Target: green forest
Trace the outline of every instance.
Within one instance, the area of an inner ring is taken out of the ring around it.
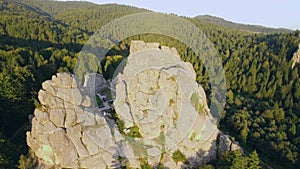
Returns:
[[[181,17],[194,24],[203,31],[219,53],[225,71],[227,90],[226,106],[219,127],[224,132],[229,134],[240,143],[246,152],[244,157],[238,153],[227,153],[224,157],[199,168],[272,168],[277,169],[292,168],[299,168],[300,164],[300,64],[296,64],[292,69],[292,56],[297,50],[300,43],[300,31],[294,31],[283,29],[264,28],[247,25],[237,25],[225,22],[221,19],[200,17],[193,18]],[[0,168],[6,169],[15,168],[34,168],[36,161],[33,153],[28,148],[26,144],[26,131],[29,125],[28,115],[33,114],[34,108],[40,105],[36,95],[41,88],[42,82],[49,79],[58,72],[73,72],[80,51],[90,36],[102,26],[111,21],[122,16],[147,11],[149,10],[116,4],[98,5],[86,2],[64,2],[40,0],[0,0],[0,132]],[[98,72],[103,73],[105,78],[111,78],[118,64],[129,55],[130,40],[143,40],[147,42],[158,42],[162,45],[177,48],[182,60],[191,62],[197,75],[197,81],[204,88],[208,98],[211,91],[208,74],[203,64],[197,55],[189,48],[177,40],[166,36],[151,34],[144,34],[126,38],[108,52],[105,59],[98,63],[99,68]]]

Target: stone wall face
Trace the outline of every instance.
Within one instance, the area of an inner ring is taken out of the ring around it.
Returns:
[[[97,86],[106,86],[106,82],[94,85],[94,82],[99,83],[99,79],[97,75],[87,78],[84,86],[80,86],[78,80],[72,75],[65,73],[59,73],[50,80],[44,82],[38,96],[41,104],[41,108],[36,108],[32,122],[32,131],[27,133],[27,142],[29,146],[35,153],[43,167],[68,168],[118,168],[125,165],[138,168],[145,162],[154,166],[161,164],[169,168],[181,168],[188,165],[197,166],[216,158],[219,146],[216,142],[219,132],[206,102],[206,96],[202,87],[195,82],[196,75],[191,64],[181,61],[175,48],[159,47],[159,43],[145,43],[141,41],[133,41],[123,74],[118,74],[114,80],[116,93],[116,97],[114,101],[114,108],[119,120],[124,122],[124,130],[120,132],[115,120],[109,118],[102,113],[96,105],[94,99],[94,93],[98,91]],[[220,137],[222,144],[222,150],[228,150],[228,141],[226,137]],[[179,151],[184,158],[179,160],[174,157]],[[138,136],[131,135],[131,130],[135,128],[138,132]]]
[[[91,97],[88,88],[80,87],[78,80],[69,74],[65,73],[59,73],[50,80],[46,81],[42,84],[43,89],[39,93],[38,97],[42,106],[42,107],[36,109],[34,113],[35,116],[32,120],[32,131],[27,133],[27,142],[29,146],[40,160],[43,166],[62,168],[103,168],[114,165],[115,154],[109,153],[113,152],[117,153],[117,146],[114,141],[111,131],[104,117],[98,112],[98,108],[93,104],[93,97]],[[111,151],[106,151],[105,147],[111,148]],[[115,136],[120,135],[116,129]]]
[[[146,147],[150,147],[145,149],[147,155],[151,160],[151,164],[155,164],[161,162],[167,167],[172,168],[180,168],[183,163],[176,163],[172,157],[174,152],[179,150],[189,161],[195,165],[204,163],[216,157],[216,148],[215,141],[218,134],[218,130],[210,114],[206,101],[206,96],[202,87],[196,83],[196,75],[192,65],[190,63],[182,61],[175,48],[170,48],[163,46],[159,48],[159,44],[155,43],[145,43],[142,41],[133,41],[131,44],[130,55],[126,63],[123,73],[117,76],[116,97],[114,104],[117,113],[120,118],[125,124],[125,128],[138,127],[142,138],[135,139],[143,143]],[[165,138],[162,142],[158,141],[161,137]]]

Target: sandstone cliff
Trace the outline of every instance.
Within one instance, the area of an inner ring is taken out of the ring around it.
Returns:
[[[160,163],[169,168],[180,168],[189,165],[198,166],[216,158],[218,153],[240,148],[232,142],[227,135],[220,134],[207,106],[205,93],[201,86],[195,82],[196,75],[191,64],[181,61],[176,49],[165,47],[160,48],[158,43],[145,43],[141,41],[133,41],[131,47],[129,56],[122,74],[118,74],[115,79],[115,86],[116,97],[111,108],[115,110],[116,115],[109,114],[104,108],[99,108],[94,98],[100,92],[97,88],[108,85],[101,76],[93,74],[87,77],[84,86],[80,86],[78,80],[75,76],[65,73],[59,73],[50,80],[44,82],[38,96],[42,107],[35,109],[31,132],[27,132],[27,142],[29,146],[35,153],[43,167],[68,168],[118,168],[125,165],[138,168],[146,163],[156,166]],[[111,116],[116,116],[124,125],[122,129],[116,123],[116,119]]]

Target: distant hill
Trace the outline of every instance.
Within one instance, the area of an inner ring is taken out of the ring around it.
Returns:
[[[63,1],[39,0],[27,0],[23,1],[19,0],[24,4],[30,5],[42,10],[46,12],[53,17],[72,27],[79,28],[86,31],[94,32],[107,23],[115,19],[123,16],[141,12],[145,12],[150,11],[145,9],[124,5],[114,4],[99,5],[90,2],[74,1],[63,2]]]
[[[50,15],[55,15],[62,12],[73,9],[79,9],[84,8],[91,7],[95,6],[95,4],[90,2],[80,1],[70,1],[66,2],[62,1],[42,0],[16,0],[18,1],[24,4],[25,4],[36,7],[43,11],[48,13]]]
[[[258,25],[254,25],[244,24],[237,23],[225,20],[225,19],[208,15],[200,15],[193,18],[195,19],[207,22],[211,24],[219,25],[225,27],[235,29],[248,31],[252,32],[263,33],[268,33],[266,34],[273,33],[285,33],[292,32],[293,30],[282,28],[270,28]]]
[[[21,3],[26,5],[31,6],[32,10],[43,11],[43,15],[50,16],[56,19],[61,21],[69,26],[81,29],[90,32],[94,32],[102,26],[112,20],[126,15],[142,12],[146,12],[150,10],[135,7],[131,6],[115,4],[110,4],[100,5],[89,2],[79,1],[71,1],[63,2],[65,1],[42,0],[17,0]],[[252,32],[257,33],[288,33],[294,31],[289,29],[279,28],[279,29],[264,27],[265,26],[242,24],[233,22],[225,20],[225,19],[208,15],[200,15],[193,18],[196,22],[202,22],[207,25],[217,25],[226,28],[232,29]]]

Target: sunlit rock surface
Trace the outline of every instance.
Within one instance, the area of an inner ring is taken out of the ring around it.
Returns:
[[[172,157],[174,152],[178,150],[189,160],[193,163],[201,164],[215,158],[216,150],[215,142],[218,134],[218,130],[210,114],[206,101],[206,96],[202,87],[195,82],[196,75],[192,65],[189,63],[181,61],[180,57],[174,48],[163,47],[159,48],[159,45],[155,43],[145,43],[142,41],[133,41],[131,44],[131,53],[126,63],[123,73],[118,75],[116,89],[115,109],[120,119],[124,121],[126,128],[131,128],[137,126],[142,137],[135,139],[144,144],[145,152],[141,157],[150,157],[152,164],[159,163],[161,159],[165,161],[164,166],[171,168],[180,168],[182,164],[174,162]]]
[[[111,133],[113,131],[115,132],[114,136],[122,137],[118,131],[119,130],[110,129],[105,119],[98,110],[98,108],[93,101],[93,99],[90,95],[89,90],[83,87],[79,87],[79,81],[68,73],[59,73],[50,80],[46,81],[42,84],[43,89],[39,93],[38,97],[42,105],[41,107],[36,109],[34,113],[36,115],[32,120],[32,131],[27,133],[27,142],[30,148],[32,149],[43,164],[43,166],[62,168],[103,168],[114,165],[119,166],[114,163],[115,156],[117,155],[117,146]],[[108,152],[105,148],[109,149]]]
[[[41,106],[35,109],[31,132],[27,132],[27,143],[39,159],[41,168],[93,168],[97,169],[108,168],[118,168],[124,166],[140,168],[140,166],[147,163],[157,167],[159,163],[168,168],[182,168],[188,165],[198,166],[216,158],[220,151],[230,151],[228,138],[220,136],[219,142],[223,145],[217,145],[217,139],[219,132],[206,102],[206,96],[202,87],[195,82],[196,75],[191,64],[181,61],[176,49],[162,46],[157,43],[145,43],[141,41],[132,41],[130,53],[122,74],[118,74],[115,79],[116,85],[111,87],[115,89],[116,97],[113,103],[116,114],[120,121],[124,122],[123,132],[114,120],[103,114],[95,103],[95,96],[101,86],[109,85],[100,75],[87,75],[82,87],[75,76],[65,73],[59,73],[50,80],[44,82],[38,96]],[[134,128],[138,136],[131,135]],[[181,155],[181,158],[176,158],[176,153]]]

